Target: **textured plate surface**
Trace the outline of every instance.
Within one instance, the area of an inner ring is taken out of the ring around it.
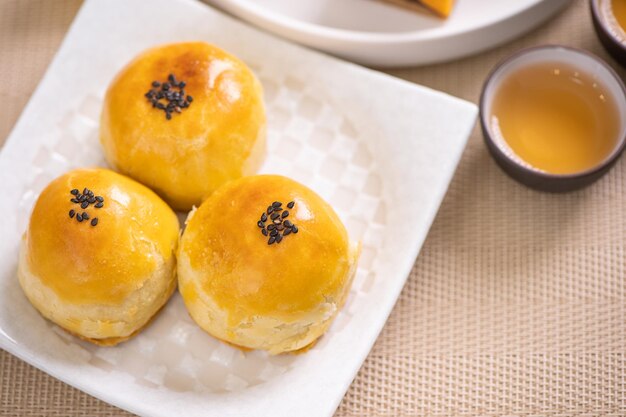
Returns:
[[[408,274],[450,180],[475,119],[475,106],[448,96],[310,52],[250,29],[204,6],[192,2],[159,0],[151,2],[91,0],[84,5],[58,54],[0,155],[0,192],[0,228],[5,236],[0,242],[0,346],[49,373],[93,395],[141,415],[227,416],[232,415],[323,416],[332,414],[383,325]],[[98,120],[104,90],[115,72],[135,54],[153,44],[201,38],[237,54],[253,68],[264,86],[268,117],[269,155],[262,172],[285,174],[312,187],[335,206],[353,238],[362,240],[363,252],[349,300],[329,332],[311,351],[303,355],[269,356],[260,352],[243,353],[219,342],[199,330],[188,316],[177,294],[150,327],[134,339],[115,348],[100,348],[77,340],[40,317],[23,296],[16,279],[17,247],[37,195],[51,179],[74,167],[105,165],[98,142]]]

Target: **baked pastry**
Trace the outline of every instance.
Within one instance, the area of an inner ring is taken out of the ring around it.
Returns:
[[[194,205],[198,205],[215,190],[225,182],[255,173],[263,161],[265,153],[266,120],[261,85],[247,66],[240,60],[214,46],[201,42],[191,42],[165,45],[145,51],[130,63],[115,77],[106,94],[101,119],[100,138],[107,161],[119,171],[143,183],[159,194],[175,209],[188,211]]]
[[[452,11],[455,1],[456,0],[419,0],[420,3],[429,8],[443,17],[448,17]]]
[[[20,285],[33,306],[44,316],[76,336],[100,345],[114,345],[129,338],[143,328],[167,301],[176,287],[175,252],[179,234],[179,223],[175,214],[166,203],[146,187],[126,177],[105,169],[80,169],[69,172],[52,181],[41,193],[34,207],[27,231],[22,239],[18,271]]]
[[[350,243],[346,229],[330,205],[305,186],[282,176],[261,175],[247,177],[228,183],[217,191],[189,216],[179,247],[178,258],[179,289],[191,316],[201,328],[219,339],[244,348],[266,350],[274,354],[302,349],[311,344],[325,332],[345,302],[357,264],[358,246]]]
[[[439,15],[440,17],[447,18],[450,14],[455,4],[455,0],[382,0],[411,10],[414,10],[419,12],[423,11],[423,7],[427,8]]]

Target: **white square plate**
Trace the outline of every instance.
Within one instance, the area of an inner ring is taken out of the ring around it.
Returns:
[[[187,0],[121,1],[90,0],[84,4],[51,66],[22,115],[0,156],[0,346],[48,373],[88,393],[127,410],[146,416],[302,416],[331,416],[373,344],[399,294],[449,184],[476,117],[475,105],[298,47],[248,27],[201,4]],[[133,340],[113,348],[100,348],[75,339],[42,318],[23,296],[16,277],[18,245],[37,195],[50,180],[71,168],[104,164],[98,141],[98,119],[104,90],[116,72],[138,52],[155,44],[196,39],[208,41],[236,54],[251,66],[264,85],[269,127],[269,155],[263,171],[285,174],[310,186],[332,203],[346,224],[352,237],[362,241],[363,252],[349,301],[326,336],[307,354],[270,357],[260,352],[243,353],[214,340],[193,324],[177,294],[150,326]]]

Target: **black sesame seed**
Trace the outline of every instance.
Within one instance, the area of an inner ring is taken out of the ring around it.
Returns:
[[[261,228],[261,225],[265,226],[267,220],[271,221],[266,227],[262,227],[262,235],[271,237],[275,240],[268,240],[268,244],[279,243],[282,241],[285,236],[298,233],[298,229],[291,221],[286,218],[291,214],[287,209],[283,209],[281,201],[275,201],[270,205],[268,206],[266,212],[263,212],[258,223]],[[292,209],[295,205],[295,201],[291,201],[285,206]]]
[[[98,223],[98,218],[93,218],[91,221],[91,226],[96,226]]]
[[[82,216],[83,220],[88,220],[89,218],[89,217],[88,213],[84,212],[83,211]]]
[[[264,226],[265,226],[263,222],[259,221],[258,220],[257,225],[259,228],[264,228]]]
[[[102,202],[98,202],[100,203],[95,204],[95,208],[101,208],[103,207],[103,203]]]
[[[75,211],[74,210],[70,210],[69,213],[69,217],[72,218],[74,217],[75,213]]]
[[[73,195],[77,195],[79,192],[79,190],[77,189],[73,189],[69,192]]]
[[[103,202],[104,200],[104,198],[100,196],[96,196],[95,199],[100,202]]]
[[[276,236],[271,236],[268,241],[268,245],[272,245],[276,240]]]
[[[78,222],[82,222],[83,220],[82,216],[81,214],[77,214],[76,217],[76,218]]]
[[[81,204],[81,208],[84,209],[85,209],[89,206],[89,202],[87,201],[83,201]]]

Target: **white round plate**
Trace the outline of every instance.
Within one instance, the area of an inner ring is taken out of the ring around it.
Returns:
[[[569,0],[514,0],[504,1],[482,0],[458,0],[450,16],[445,20],[426,11],[422,12],[410,11],[376,0],[205,0],[210,3],[262,28],[294,41],[362,64],[383,67],[411,66],[446,61],[470,55],[508,41],[537,26],[568,4]]]

